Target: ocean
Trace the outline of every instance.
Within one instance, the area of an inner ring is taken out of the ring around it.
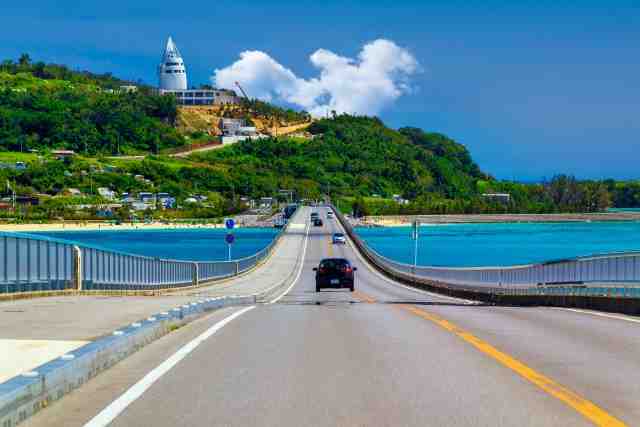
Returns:
[[[516,265],[611,252],[640,250],[640,222],[579,222],[575,223],[510,223],[421,225],[418,249],[418,265],[465,267],[482,266]],[[411,227],[390,227],[386,228],[358,228],[357,233],[380,254],[400,262],[413,263],[413,253],[414,243],[410,236]]]
[[[160,229],[158,230],[89,231],[64,231],[29,233],[32,234],[46,236],[128,253],[156,257],[172,259],[202,261],[227,260],[227,245],[224,239],[227,233],[226,229]],[[268,246],[279,231],[272,228],[240,228],[234,230],[235,240],[232,246],[231,254],[233,259],[249,256]]]

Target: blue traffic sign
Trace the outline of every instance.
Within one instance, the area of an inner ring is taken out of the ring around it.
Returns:
[[[229,218],[225,220],[225,225],[227,229],[233,229],[235,226],[235,221],[231,218]]]
[[[227,244],[232,244],[234,242],[235,238],[236,237],[232,234],[230,233],[226,235],[225,240]]]

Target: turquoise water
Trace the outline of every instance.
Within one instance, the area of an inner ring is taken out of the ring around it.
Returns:
[[[202,261],[227,259],[227,246],[224,240],[227,231],[223,229],[198,229],[192,230],[176,229],[170,230],[90,231],[69,231],[30,233],[61,239],[68,240],[114,250],[130,253],[163,258]],[[232,258],[242,258],[253,254],[269,245],[277,233],[277,229],[267,228],[241,228],[233,231],[236,239],[232,247]]]
[[[608,211],[606,212],[614,212],[612,213],[619,212],[627,212],[640,213],[640,208],[610,208],[606,210]]]
[[[538,223],[518,224],[510,223],[423,225],[420,230],[418,257],[418,264],[440,266],[480,266],[515,265],[610,252],[640,250],[640,222],[582,222],[578,223]],[[411,227],[357,228],[358,234],[377,251],[383,255],[400,262],[413,263],[413,250],[414,242],[410,238]]]

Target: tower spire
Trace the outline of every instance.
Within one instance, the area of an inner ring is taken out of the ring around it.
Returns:
[[[171,36],[169,36],[167,40],[164,52],[162,56],[161,62],[158,68],[159,84],[159,88],[162,90],[187,90],[187,79],[186,70],[183,59],[176,45]]]

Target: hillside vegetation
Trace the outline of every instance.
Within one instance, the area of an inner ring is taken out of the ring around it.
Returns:
[[[144,88],[134,93],[114,91],[111,87],[127,83],[109,76],[73,71],[63,66],[39,63],[33,64],[23,57],[19,63],[5,61],[0,67],[0,150],[21,151],[61,148],[91,154],[106,154],[156,152],[164,148],[184,145],[184,139],[174,128],[177,110],[174,98],[155,96]]]
[[[441,134],[425,132],[415,128],[403,128],[398,131],[387,128],[379,119],[342,115],[334,118],[315,121],[308,129],[315,137],[309,141],[285,138],[243,142],[225,149],[193,156],[193,160],[215,166],[237,192],[255,195],[272,194],[280,188],[294,189],[300,197],[315,198],[327,193],[336,198],[355,197],[353,204],[362,213],[456,213],[523,212],[589,212],[600,211],[610,206],[611,196],[604,182],[579,182],[572,177],[558,176],[548,183],[531,185],[498,181],[483,173],[464,146]],[[512,199],[507,203],[485,198],[483,193],[508,192]],[[410,200],[405,204],[399,204],[388,199],[395,195]],[[380,201],[365,200],[368,195]]]

